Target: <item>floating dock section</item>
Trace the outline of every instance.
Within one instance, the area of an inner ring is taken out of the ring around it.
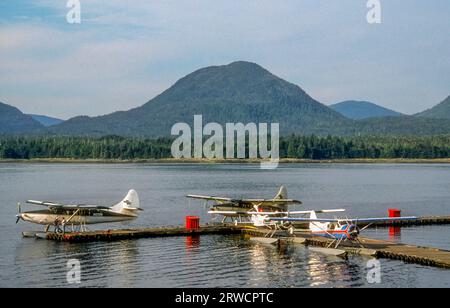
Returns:
[[[103,230],[83,232],[68,232],[64,233],[50,232],[24,232],[23,237],[31,237],[64,242],[81,242],[104,241],[114,241],[134,239],[158,237],[179,236],[190,236],[203,235],[220,234],[224,235],[235,234],[241,234],[241,229],[233,226],[215,225],[203,226],[196,229],[187,229],[183,227],[168,227],[152,228],[132,229],[110,230]]]

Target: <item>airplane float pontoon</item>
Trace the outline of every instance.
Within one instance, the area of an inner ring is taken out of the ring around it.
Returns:
[[[55,229],[55,232],[65,232],[66,226],[71,226],[73,231],[75,226],[79,226],[81,231],[86,230],[86,225],[105,223],[123,222],[137,218],[139,211],[141,211],[139,198],[136,191],[130,190],[125,198],[120,202],[113,206],[109,207],[94,205],[79,204],[77,205],[63,204],[55,202],[28,200],[27,203],[47,207],[47,209],[34,211],[22,212],[21,207],[19,202],[19,213],[16,217],[16,224],[21,220],[46,226],[45,231],[47,232],[52,225]]]

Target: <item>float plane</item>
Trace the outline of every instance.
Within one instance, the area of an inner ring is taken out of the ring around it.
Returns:
[[[136,191],[130,190],[125,198],[120,202],[110,207],[94,205],[79,204],[75,205],[44,201],[29,200],[25,203],[47,207],[47,209],[34,211],[22,212],[20,202],[18,205],[19,211],[16,222],[17,224],[21,220],[46,226],[46,233],[52,225],[56,232],[65,232],[65,226],[71,226],[74,230],[74,226],[79,226],[81,231],[86,230],[86,225],[95,224],[120,222],[132,220],[138,217],[139,210],[141,211],[139,198]]]
[[[305,213],[309,212],[310,216],[309,218],[279,217],[270,217],[266,215],[264,219],[265,222],[269,227],[277,223],[284,226],[288,223],[299,222],[309,223],[309,230],[312,235],[314,235],[328,238],[334,240],[328,245],[327,249],[334,245],[334,249],[338,248],[343,241],[347,241],[357,243],[360,247],[364,248],[359,239],[360,232],[366,229],[373,224],[379,222],[392,222],[418,220],[416,216],[392,217],[366,218],[351,219],[347,218],[340,219],[317,218],[317,213],[344,211],[342,210],[329,210],[313,211],[305,211]],[[361,229],[358,227],[358,223],[362,223],[366,226]]]
[[[216,203],[212,204],[208,213],[214,215],[220,215],[224,217],[222,222],[225,222],[229,218],[238,218],[240,222],[244,218],[249,218],[257,214],[269,213],[272,215],[278,215],[282,216],[286,214],[288,210],[288,206],[291,205],[302,204],[301,201],[293,199],[288,199],[287,190],[284,186],[281,186],[278,192],[273,199],[240,199],[225,197],[194,195],[187,195],[187,198],[204,200],[207,202],[212,201]]]

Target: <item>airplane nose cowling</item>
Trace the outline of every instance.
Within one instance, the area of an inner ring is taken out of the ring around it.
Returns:
[[[20,213],[22,214],[18,214],[14,217],[16,217],[16,224],[21,220],[26,220],[24,218],[24,214]]]
[[[355,238],[360,234],[359,228],[356,226],[350,226],[349,229],[348,234],[349,232],[350,237]]]

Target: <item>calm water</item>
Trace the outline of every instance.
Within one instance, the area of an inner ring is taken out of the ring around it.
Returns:
[[[0,164],[0,286],[5,287],[69,287],[66,281],[67,261],[74,258],[80,259],[82,268],[82,286],[91,287],[234,287],[238,286],[257,287],[349,287],[370,286],[366,280],[368,258],[352,256],[346,261],[311,252],[305,247],[285,247],[280,249],[253,243],[239,236],[205,236],[198,238],[165,238],[105,243],[71,244],[21,238],[21,231],[41,228],[22,222],[15,226],[16,203],[27,199],[52,200],[63,202],[98,203],[109,206],[122,199],[130,187],[138,190],[145,211],[136,221],[111,227],[127,227],[177,225],[182,224],[185,215],[200,215],[203,222],[210,221],[201,202],[189,201],[184,198],[187,193],[261,197],[272,198],[281,184],[286,185],[291,197],[303,200],[305,209],[334,208],[347,207],[349,216],[385,216],[388,207],[401,208],[404,215],[450,215],[450,165],[285,165],[273,171],[260,171],[257,165],[76,165],[68,164]],[[450,287],[450,271],[408,264],[398,261],[382,260],[382,284],[376,287],[426,287],[437,286]],[[408,243],[450,249],[450,226],[432,226],[427,227],[404,228],[399,236],[392,239]],[[387,229],[367,230],[366,236],[389,239]]]

